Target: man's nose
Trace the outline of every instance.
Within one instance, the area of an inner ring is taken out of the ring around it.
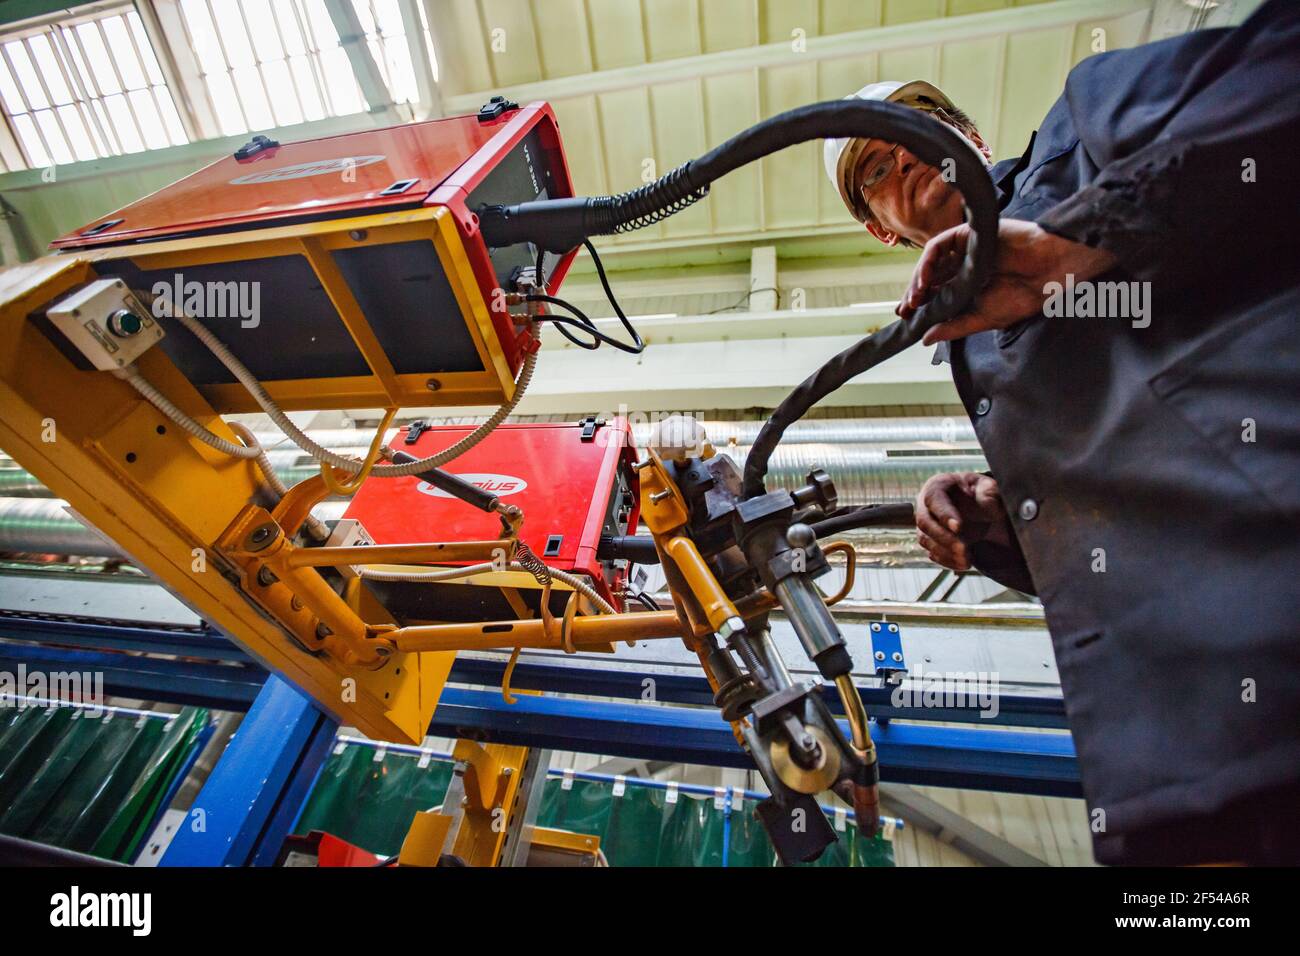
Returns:
[[[900,145],[897,149],[896,156],[896,161],[899,173],[905,176],[919,161],[918,157],[905,147]]]

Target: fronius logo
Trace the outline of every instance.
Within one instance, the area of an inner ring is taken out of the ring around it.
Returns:
[[[320,160],[255,172],[231,180],[230,183],[236,185],[266,183],[329,174],[341,174],[360,167],[383,161],[386,157],[381,154]]]
[[[469,473],[456,476],[491,494],[503,497],[521,492],[528,487],[526,480],[512,476],[497,474],[477,474]],[[416,489],[420,493],[442,498],[452,498],[453,496],[431,485],[427,482],[420,481]]]

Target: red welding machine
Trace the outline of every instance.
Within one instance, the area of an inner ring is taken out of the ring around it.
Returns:
[[[635,533],[639,507],[633,442],[626,419],[605,423],[590,419],[577,423],[503,424],[444,469],[522,508],[525,518],[519,538],[551,567],[587,576],[605,599],[621,610],[627,570],[625,562],[599,558],[600,537]],[[501,533],[500,518],[475,509],[415,476],[366,480],[343,516],[357,520],[376,544],[492,539]],[[479,615],[495,608],[503,618],[515,617],[496,588],[372,581],[371,585],[400,622],[425,619],[493,620]],[[391,445],[418,458],[432,456],[472,432],[473,426],[428,426],[414,422]],[[562,611],[562,595],[556,595],[556,611]]]
[[[541,101],[521,107],[496,99],[477,114],[283,144],[258,135],[233,154],[52,242],[55,248],[86,257],[99,277],[118,276],[134,289],[169,295],[216,334],[285,409],[490,404],[506,400],[534,336],[515,322],[499,292],[534,270],[538,250],[525,242],[488,248],[480,231],[478,211],[486,207],[574,195],[553,112]],[[256,406],[223,366],[188,334],[168,334],[158,345],[218,412],[254,411]],[[544,258],[547,291],[556,293],[575,251]],[[240,294],[236,309],[226,296]]]

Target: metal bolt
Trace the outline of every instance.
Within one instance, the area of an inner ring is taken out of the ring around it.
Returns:
[[[877,651],[874,656],[877,661],[885,661],[885,655],[883,651]]]
[[[878,633],[881,629],[881,625],[878,623],[872,623],[871,626],[871,630]]]
[[[899,630],[897,624],[890,623],[889,626],[889,630],[891,633],[895,633]]]
[[[387,658],[391,656],[392,652],[391,648],[384,645],[377,645],[375,648],[375,653],[382,658]]]
[[[672,489],[667,488],[658,492],[652,493],[650,497],[653,503],[657,503],[672,496]]]
[[[274,523],[267,523],[259,526],[252,531],[247,538],[245,547],[251,551],[259,551],[270,545],[276,538],[279,529]]]
[[[257,573],[257,581],[260,586],[267,587],[275,583],[278,579],[268,566],[262,566]]]
[[[893,661],[898,662],[902,662],[903,658],[902,654],[899,652],[893,652],[892,657]]]
[[[317,637],[323,639],[333,633],[331,629],[325,623],[319,623],[316,628],[315,632]]]
[[[982,397],[977,402],[975,410],[977,415],[983,416],[991,409],[991,401],[986,397]]]
[[[303,607],[303,603],[296,595],[291,598],[291,609],[295,611],[300,611]]]
[[[745,622],[738,616],[733,616],[725,620],[717,632],[718,637],[725,642],[730,640],[731,637],[745,630]]]
[[[1027,498],[1021,504],[1019,508],[1019,514],[1022,519],[1026,521],[1032,520],[1037,516],[1039,508],[1038,504],[1033,498]]]
[[[441,388],[441,384],[436,378],[428,378],[425,384],[427,389],[431,391],[437,391]]]
[[[652,459],[648,458],[635,462],[633,466],[634,470],[639,471],[644,469],[652,464]]]
[[[349,238],[358,242],[365,240],[368,234],[366,230],[358,229],[349,231]]]

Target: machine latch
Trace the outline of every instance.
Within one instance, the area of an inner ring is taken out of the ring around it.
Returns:
[[[593,441],[598,428],[606,423],[602,420],[599,420],[593,416],[588,416],[578,423],[582,428],[580,439],[584,442],[589,442]]]
[[[495,120],[508,111],[520,109],[518,104],[500,95],[494,95],[478,112],[477,116],[479,123],[487,123]]]
[[[421,420],[417,420],[410,423],[407,428],[407,433],[404,439],[404,443],[408,445],[415,444],[423,432],[430,429],[432,426]]]
[[[381,196],[386,196],[399,195],[408,191],[420,181],[418,178],[410,178],[396,181],[378,193]]]
[[[259,134],[253,136],[249,142],[237,149],[233,155],[236,160],[245,160],[265,150],[278,147],[280,143],[264,135]]]
[[[105,221],[83,231],[80,236],[92,236],[104,231],[114,226],[121,224],[124,220],[120,218]]]

